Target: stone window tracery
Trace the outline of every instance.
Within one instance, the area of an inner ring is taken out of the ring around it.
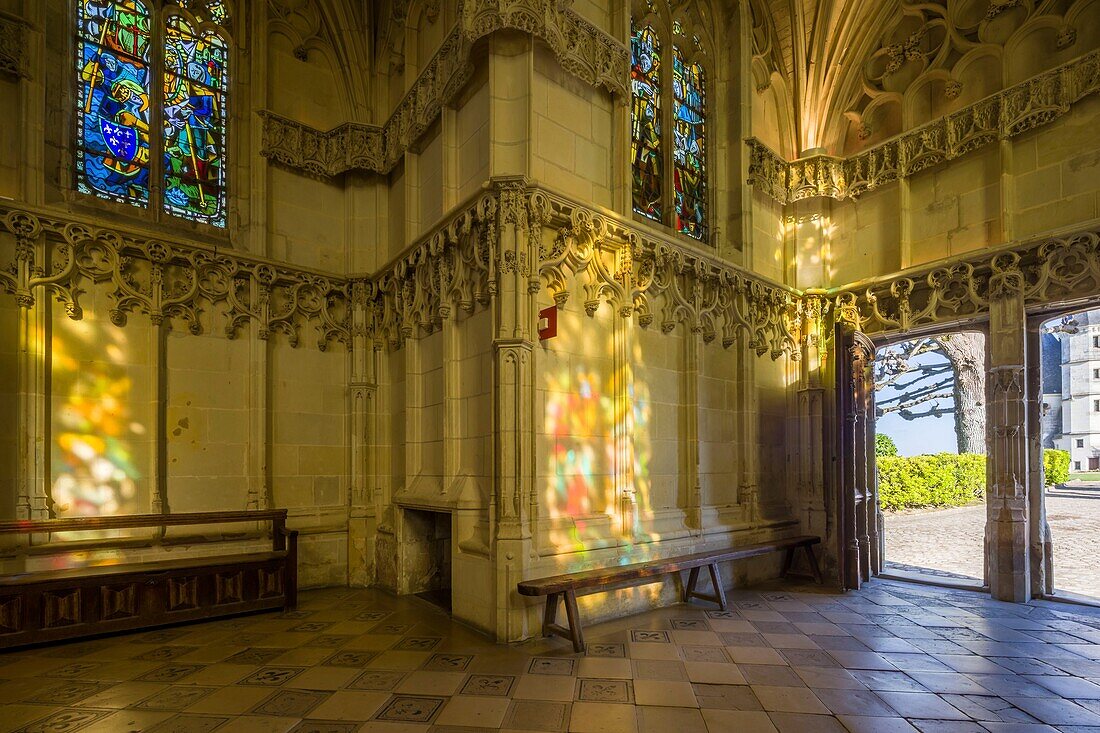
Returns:
[[[229,68],[229,42],[224,28],[230,18],[225,0],[166,0],[161,8],[152,0],[79,0],[76,10],[76,114],[74,184],[76,192],[149,211],[162,210],[171,216],[221,228],[226,227],[226,151]]]
[[[704,60],[706,56],[700,36],[692,31],[689,19],[675,14],[670,4],[647,0],[640,5],[636,4],[631,19],[631,143],[632,209],[637,215],[672,227],[675,231],[705,242],[709,239],[708,214],[707,121],[707,76]],[[666,176],[669,170],[672,174],[670,186]]]

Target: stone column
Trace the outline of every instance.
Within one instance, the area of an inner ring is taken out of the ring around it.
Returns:
[[[372,500],[377,483],[377,468],[375,454],[376,424],[378,390],[375,346],[368,332],[368,284],[365,280],[352,283],[351,312],[352,325],[349,358],[351,379],[348,393],[350,472],[350,495],[348,551],[349,584],[353,586],[368,586],[374,579],[374,528],[377,524],[377,508]]]
[[[1026,418],[1026,320],[1024,306],[1024,277],[1018,266],[1018,256],[1011,252],[995,257],[989,286],[990,302],[990,367],[987,383],[987,417],[989,448],[987,463],[987,522],[985,539],[987,572],[992,598],[1023,603],[1031,598],[1030,569],[1028,559],[1029,529],[1029,509],[1027,500],[1028,448]]]
[[[534,481],[534,333],[536,301],[529,288],[529,280],[538,252],[529,224],[525,177],[499,177],[492,180],[497,193],[496,236],[490,236],[490,279],[495,281],[492,385],[493,435],[493,477],[492,500],[495,526],[493,545],[495,596],[495,633],[498,640],[517,640],[528,636],[526,608],[516,591],[516,584],[522,579],[531,545],[529,513]]]
[[[802,334],[800,369],[800,385],[797,398],[798,451],[797,474],[798,504],[806,532],[825,537],[827,528],[824,488],[824,392],[821,372],[823,359],[824,343],[822,336],[823,296],[808,292],[802,306],[801,330]]]

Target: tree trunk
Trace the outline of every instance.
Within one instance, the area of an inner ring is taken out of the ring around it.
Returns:
[[[986,454],[985,363],[985,337],[982,333],[964,332],[936,338],[943,352],[952,365],[955,373],[953,392],[955,403],[955,426],[958,453]]]

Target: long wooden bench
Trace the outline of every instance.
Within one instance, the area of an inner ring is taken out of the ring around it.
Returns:
[[[254,611],[295,607],[297,596],[297,531],[286,529],[286,509],[275,510],[112,516],[0,522],[0,536],[156,528],[187,525],[270,522],[272,549],[264,552],[210,556],[23,572],[0,576],[0,649]],[[57,555],[73,551],[64,541],[33,550]],[[25,547],[9,547],[0,554],[27,552]]]
[[[576,599],[577,591],[596,592],[657,581],[661,576],[686,570],[690,571],[683,593],[683,602],[687,603],[693,598],[714,602],[723,610],[727,610],[727,603],[718,563],[749,558],[781,550],[786,551],[783,567],[783,577],[788,576],[796,551],[804,550],[814,579],[819,583],[823,581],[813,546],[820,543],[820,538],[815,536],[802,536],[726,550],[706,552],[621,566],[608,567],[520,582],[517,587],[519,594],[527,596],[547,596],[543,625],[543,636],[558,635],[571,641],[576,652],[584,651],[583,633]],[[714,593],[703,593],[698,590],[700,569],[708,567]],[[559,599],[563,599],[569,628],[556,624]]]

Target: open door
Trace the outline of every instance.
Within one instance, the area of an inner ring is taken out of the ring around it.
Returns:
[[[836,333],[838,375],[838,439],[837,524],[839,578],[842,589],[855,589],[881,571],[883,562],[883,542],[882,519],[878,498],[875,458],[874,397],[873,364],[875,356],[873,344],[867,337],[844,324],[839,324]]]

